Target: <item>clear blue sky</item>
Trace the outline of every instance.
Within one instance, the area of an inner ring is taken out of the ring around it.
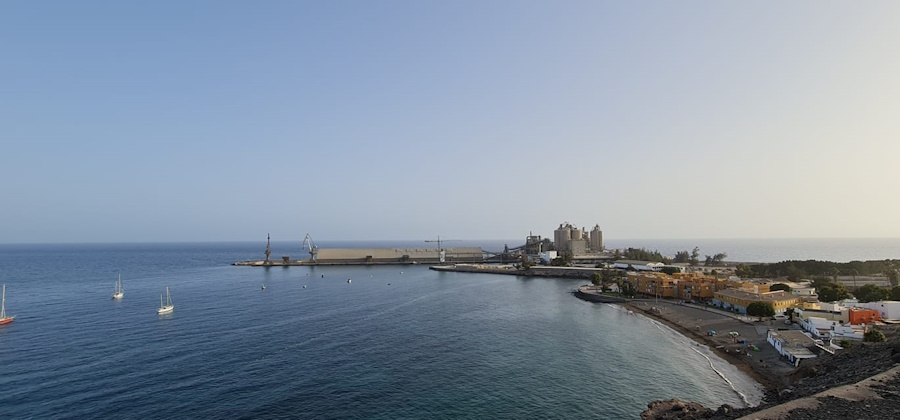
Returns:
[[[319,239],[414,239],[440,236],[466,239],[523,238],[530,231],[547,236],[563,220],[590,227],[597,222],[610,238],[900,237],[900,2],[540,1],[316,1],[0,2],[0,242],[80,242],[258,240],[270,232],[279,240],[300,240],[307,231]]]

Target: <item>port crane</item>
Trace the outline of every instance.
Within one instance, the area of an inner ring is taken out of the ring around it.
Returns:
[[[310,235],[307,233],[303,241],[302,248],[307,250],[310,255],[310,261],[316,262],[317,260],[318,248],[315,244]]]
[[[442,250],[442,246],[441,245],[443,242],[458,241],[460,240],[445,239],[441,239],[440,235],[437,235],[437,240],[426,240],[423,242],[430,243],[437,243],[438,250]]]

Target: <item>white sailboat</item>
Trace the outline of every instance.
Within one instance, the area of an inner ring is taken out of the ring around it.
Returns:
[[[7,324],[13,321],[16,316],[6,316],[5,311],[5,283],[2,287],[2,300],[0,300],[0,325]]]
[[[165,314],[173,312],[174,308],[169,291],[168,285],[166,288],[166,297],[165,306],[163,303],[163,299],[161,294],[161,304],[158,310],[158,314]]]
[[[122,288],[121,281],[121,274],[119,274],[118,281],[116,282],[115,291],[113,295],[112,296],[113,299],[122,299],[124,295],[124,289]]]

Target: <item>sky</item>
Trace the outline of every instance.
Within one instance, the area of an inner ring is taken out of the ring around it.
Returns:
[[[548,237],[561,222],[601,227],[606,238],[771,238],[900,237],[900,1],[798,1],[724,2],[718,1],[339,1],[0,2],[0,243],[217,241],[275,239],[300,241],[307,232],[319,240],[386,240],[430,238],[489,239],[524,238],[530,232]]]

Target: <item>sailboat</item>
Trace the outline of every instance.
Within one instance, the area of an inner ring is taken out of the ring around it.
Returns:
[[[163,299],[161,294],[161,304],[158,310],[158,314],[165,314],[173,312],[174,308],[169,291],[168,285],[166,288],[166,298],[165,305],[163,305]]]
[[[6,316],[5,309],[5,283],[2,287],[2,301],[0,301],[0,325],[11,323],[16,316]]]
[[[115,291],[113,295],[112,296],[113,299],[122,299],[124,295],[124,291],[121,284],[121,274],[119,274],[118,280],[115,287]]]

